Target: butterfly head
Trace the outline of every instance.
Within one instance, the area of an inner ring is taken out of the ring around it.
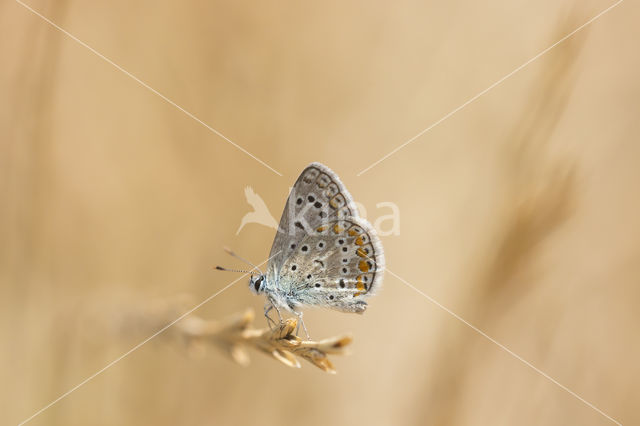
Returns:
[[[254,268],[251,270],[242,270],[225,268],[220,266],[216,266],[217,270],[246,273],[259,272],[256,274],[251,274],[249,282],[249,288],[252,293],[259,295],[265,291],[265,286],[266,282],[264,273],[255,265],[247,260],[241,257],[236,254],[231,250],[225,247],[225,251],[232,256],[237,258],[241,260]]]
[[[263,274],[259,274],[257,275],[251,275],[249,282],[249,288],[251,292],[257,295],[258,295],[264,292],[265,286],[265,278]]]

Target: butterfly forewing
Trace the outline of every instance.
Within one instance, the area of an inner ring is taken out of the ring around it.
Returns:
[[[294,252],[295,248],[302,239],[323,224],[339,219],[358,216],[358,212],[351,196],[336,174],[327,167],[319,163],[312,163],[303,170],[293,186],[286,203],[276,235],[271,250],[268,271],[268,277],[271,282],[277,281],[279,272],[286,259]]]

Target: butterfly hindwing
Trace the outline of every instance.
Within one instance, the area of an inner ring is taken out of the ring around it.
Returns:
[[[290,299],[301,305],[321,306],[346,312],[363,313],[367,306],[365,298],[374,294],[381,284],[384,267],[384,257],[380,241],[372,227],[366,220],[356,217],[323,223],[307,234],[295,245],[290,256],[284,262],[279,274],[279,285],[282,291],[289,295]]]

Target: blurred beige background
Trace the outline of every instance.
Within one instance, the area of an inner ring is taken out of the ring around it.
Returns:
[[[401,212],[400,235],[383,237],[389,269],[623,424],[640,424],[640,343],[638,338],[640,258],[638,185],[640,177],[640,59],[637,48],[640,6],[627,1],[359,178],[357,173],[612,4],[608,1],[405,2],[379,5],[368,2],[162,2],[31,0],[28,4],[282,173],[273,173],[12,0],[0,3],[0,341],[0,423],[19,423],[148,336],[117,323],[125,313],[142,312],[157,300],[175,301],[187,294],[194,305],[238,277],[213,271],[212,264],[239,266],[220,249],[226,244],[257,263],[267,258],[274,230],[254,224],[235,234],[248,209],[242,190],[250,184],[278,216],[290,186],[306,163],[319,160],[335,170],[372,219],[389,212],[375,207],[378,202],[396,202]],[[339,373],[330,377],[308,364],[295,371],[253,352],[250,367],[239,367],[214,350],[201,359],[190,359],[181,346],[159,336],[32,420],[31,425],[416,424],[453,425],[606,425],[612,422],[389,274],[364,316],[310,310],[305,318],[314,338],[353,332],[352,355],[333,358]],[[252,307],[260,312],[263,300],[250,294],[244,279],[195,312],[213,320]]]

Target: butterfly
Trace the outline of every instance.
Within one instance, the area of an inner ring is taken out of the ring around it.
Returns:
[[[265,274],[254,266],[258,273],[250,276],[249,287],[252,292],[267,297],[264,312],[269,323],[275,323],[269,315],[272,309],[276,310],[281,323],[283,310],[297,316],[308,338],[309,334],[303,320],[302,307],[322,307],[344,312],[362,314],[368,307],[366,299],[374,294],[382,285],[384,266],[384,255],[381,241],[370,223],[360,216],[353,199],[335,172],[323,164],[314,162],[304,169],[290,191],[272,246]]]

